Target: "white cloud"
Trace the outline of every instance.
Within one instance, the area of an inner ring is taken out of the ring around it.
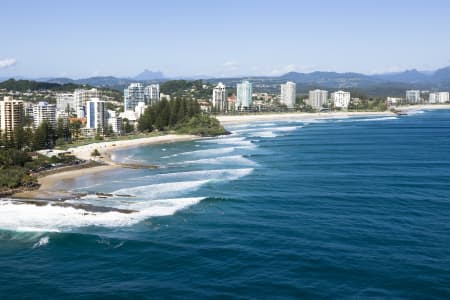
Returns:
[[[7,58],[5,59],[0,59],[0,69],[6,68],[12,66],[13,66],[17,63],[16,59],[11,58]]]

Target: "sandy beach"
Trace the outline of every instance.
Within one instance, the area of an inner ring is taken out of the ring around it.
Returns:
[[[361,116],[359,117],[370,116],[389,116],[394,114],[391,112],[388,111],[384,112],[344,112],[304,113],[300,112],[286,113],[266,113],[268,114],[261,113],[251,114],[233,115],[217,116],[217,119],[224,125],[242,124],[254,122],[265,121],[287,121],[310,120],[339,118],[354,117]]]
[[[260,113],[236,115],[224,115],[215,117],[224,125],[243,124],[252,122],[267,121],[284,121],[295,120],[328,119],[339,118],[354,117],[377,116],[389,116],[394,115],[391,111],[379,112],[348,112],[342,111],[340,112],[307,113],[300,112],[286,113]],[[398,110],[407,111],[421,110],[450,109],[450,104],[421,104],[419,105],[415,105],[401,106],[397,107]]]

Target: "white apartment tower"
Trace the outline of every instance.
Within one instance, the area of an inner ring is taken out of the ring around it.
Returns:
[[[316,110],[320,110],[323,106],[324,105],[328,103],[328,91],[324,90],[317,89],[315,90],[309,91],[309,106],[310,104],[312,108]]]
[[[281,104],[283,104],[287,106],[287,108],[294,108],[296,99],[296,84],[293,82],[288,82],[285,84],[281,84],[281,95],[280,100]]]
[[[144,88],[142,84],[140,83],[131,83],[126,90],[125,88],[124,91],[124,110],[127,111],[134,111],[135,107],[137,106],[139,102],[145,102],[144,92]]]
[[[92,98],[99,98],[99,93],[97,89],[93,88],[89,90],[81,89],[76,89],[74,92],[74,109],[76,113],[79,118],[85,117],[86,111],[86,103]]]
[[[159,84],[153,84],[146,86],[144,89],[144,93],[145,103],[148,105],[153,105],[159,102],[160,100],[160,88]]]
[[[62,112],[76,112],[77,109],[75,105],[75,101],[74,94],[72,93],[58,93],[56,96],[56,107],[57,111]]]
[[[242,110],[249,108],[252,104],[252,84],[248,81],[245,80],[241,82],[243,83],[238,83],[237,86],[237,95],[236,108]]]
[[[37,128],[42,122],[47,121],[54,129],[56,126],[56,105],[47,103],[48,102],[40,102],[36,105],[33,105],[33,122],[34,128]]]
[[[444,103],[449,102],[449,92],[436,92],[434,93],[430,93],[429,96],[429,103]]]
[[[351,96],[350,92],[341,91],[337,91],[337,92],[332,93],[332,97],[334,104],[334,105],[336,108],[340,108],[347,109],[349,105],[351,97]]]
[[[222,82],[219,82],[217,86],[213,89],[212,102],[213,109],[216,111],[224,111],[227,109],[228,105],[226,87]]]
[[[1,134],[5,134],[10,137],[15,128],[22,125],[24,112],[23,108],[24,106],[22,100],[15,100],[11,97],[4,97],[4,101],[0,101],[0,130]]]
[[[420,95],[420,91],[418,90],[407,90],[406,93],[406,103],[420,103],[421,99]]]
[[[86,128],[91,129],[103,130],[107,124],[107,119],[108,115],[105,101],[100,101],[99,98],[93,98],[87,102],[86,107],[86,111],[87,119]]]

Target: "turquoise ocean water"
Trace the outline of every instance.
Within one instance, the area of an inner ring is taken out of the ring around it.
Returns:
[[[60,183],[59,187],[80,191],[113,193],[114,197],[101,199],[93,195],[77,200],[84,203],[133,210],[132,215],[115,212],[91,213],[73,208],[14,205],[5,200],[0,203],[0,299],[192,299],[215,298],[258,299],[315,299],[319,298],[358,299],[450,299],[450,111],[438,111],[417,111],[405,117],[366,117],[308,121],[265,122],[232,126],[230,136],[191,142],[152,146],[116,151],[114,159],[127,162],[159,164],[162,168],[155,170],[117,170],[78,178]]]

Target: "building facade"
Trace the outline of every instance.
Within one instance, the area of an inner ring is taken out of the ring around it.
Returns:
[[[86,113],[87,117],[86,128],[91,129],[95,129],[98,131],[103,132],[103,131],[107,125],[107,117],[108,117],[107,113],[106,102],[98,100],[100,98],[93,98],[86,103]]]
[[[238,83],[237,86],[237,92],[236,109],[240,110],[244,110],[250,108],[252,104],[252,94],[253,92],[252,85],[253,84],[248,81],[245,80],[241,82],[243,83]]]
[[[406,97],[405,99],[406,103],[410,103],[412,104],[416,103],[420,103],[421,101],[420,91],[418,90],[407,90],[406,93]]]
[[[36,128],[40,125],[45,121],[46,121],[54,128],[56,128],[56,105],[47,103],[48,102],[39,102],[38,104],[33,106],[33,122],[34,128]]]
[[[23,101],[19,100],[15,100],[11,97],[4,97],[3,101],[0,101],[0,128],[1,134],[5,134],[10,138],[15,128],[23,125],[24,113],[24,109]]]
[[[159,84],[153,84],[149,85],[144,88],[144,92],[145,104],[150,105],[154,105],[160,101],[160,88]]]
[[[145,102],[144,92],[144,88],[142,84],[140,83],[132,83],[127,87],[129,88],[124,89],[124,110],[127,111],[134,111],[135,107],[137,106],[139,102]]]
[[[75,105],[75,101],[74,94],[72,93],[58,93],[56,96],[56,109],[61,112],[71,112],[76,113],[77,109]]]
[[[81,89],[76,89],[74,92],[74,106],[75,114],[76,112],[78,118],[82,118],[86,117],[86,105],[88,101],[92,98],[98,98],[100,97],[99,92],[96,88],[94,88],[89,90]]]
[[[221,82],[219,82],[217,86],[213,89],[212,102],[212,106],[214,111],[226,111],[228,108],[227,97],[226,86]]]
[[[337,92],[332,93],[332,97],[335,108],[338,108],[347,109],[349,105],[351,99],[351,95],[350,92],[341,91],[337,91]]]
[[[293,82],[288,82],[284,84],[281,84],[281,88],[280,103],[285,105],[288,106],[286,107],[291,109],[295,107],[296,97],[296,84]]]
[[[444,103],[449,102],[449,92],[436,92],[434,93],[430,93],[429,96],[429,103]]]
[[[316,110],[320,110],[324,105],[328,104],[328,91],[324,90],[317,89],[315,90],[309,91],[309,98],[308,103],[312,108]]]

